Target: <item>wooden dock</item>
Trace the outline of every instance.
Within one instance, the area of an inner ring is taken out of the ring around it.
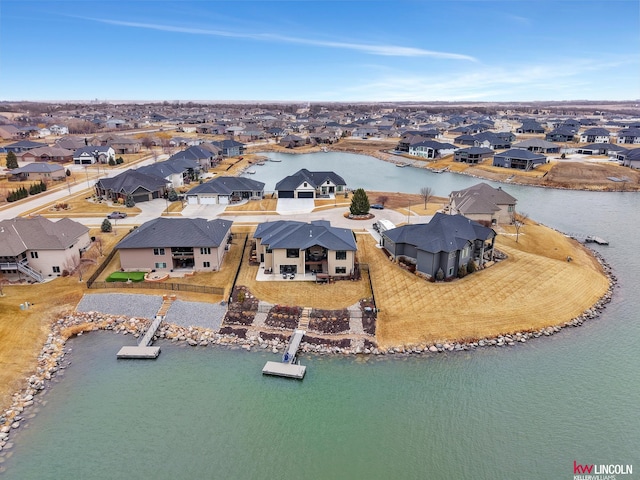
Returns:
[[[156,359],[160,353],[160,347],[152,347],[153,338],[157,330],[164,319],[169,308],[176,296],[166,297],[165,295],[164,301],[149,328],[145,333],[136,346],[123,346],[116,355],[118,359]]]
[[[268,375],[279,376],[291,378],[301,379],[304,377],[306,370],[305,366],[295,363],[299,346],[306,331],[301,329],[296,329],[292,335],[283,355],[281,362],[276,362],[268,361],[263,368],[262,373]]]

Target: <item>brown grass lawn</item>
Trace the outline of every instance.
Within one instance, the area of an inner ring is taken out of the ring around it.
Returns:
[[[313,282],[294,281],[288,282],[280,281],[268,282],[270,281],[260,282],[256,281],[256,277],[259,267],[249,265],[245,258],[242,263],[237,284],[247,286],[256,298],[272,303],[277,304],[325,309],[334,309],[345,308],[357,302],[361,299],[371,297],[367,273],[363,271],[363,278],[358,281],[340,281],[330,284],[317,284]]]
[[[276,212],[277,200],[276,198],[264,198],[260,200],[251,200],[243,204],[239,205],[231,205],[226,207],[225,212]]]
[[[507,260],[460,280],[448,283],[429,283],[399,268],[387,259],[381,250],[377,249],[373,240],[368,238],[360,253],[363,260],[370,264],[376,302],[381,311],[378,318],[377,341],[382,346],[428,343],[438,341],[475,339],[505,333],[535,329],[563,323],[577,316],[597,301],[608,289],[608,281],[596,261],[580,244],[546,227],[528,224],[521,232],[519,242],[515,243],[515,236],[499,236],[497,246],[510,256]],[[571,263],[565,261],[568,255],[574,259]]]
[[[53,202],[43,207],[29,211],[28,214],[36,214],[51,218],[62,217],[81,217],[103,215],[105,216],[115,210],[124,211],[130,216],[134,216],[142,211],[137,207],[128,208],[123,205],[111,205],[106,202],[94,202],[89,200],[93,192],[88,189],[71,197],[60,201]],[[70,207],[66,210],[55,211],[54,206],[60,203],[65,203]]]

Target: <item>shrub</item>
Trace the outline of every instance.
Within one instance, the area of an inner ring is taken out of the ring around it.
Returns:
[[[463,264],[459,266],[458,273],[458,277],[461,278],[462,278],[467,275],[467,268],[465,264]]]
[[[477,269],[475,262],[473,260],[469,260],[468,264],[467,265],[467,273],[471,274],[472,273],[473,273],[478,270]]]
[[[101,225],[101,231],[105,233],[111,232],[112,230],[112,226],[111,222],[107,219],[104,219]]]
[[[124,161],[122,157],[118,157],[116,160],[116,164],[119,165],[124,163]]]
[[[127,195],[125,203],[126,207],[127,207],[131,208],[135,206],[135,202],[132,195]]]
[[[437,282],[438,281],[443,281],[444,279],[444,273],[442,269],[440,267],[437,271],[435,277]]]
[[[110,157],[108,162],[109,166],[114,166],[116,165],[116,161],[112,158],[111,159]]]
[[[171,189],[168,194],[168,200],[171,202],[177,201],[178,200],[178,196],[177,192],[173,189]]]

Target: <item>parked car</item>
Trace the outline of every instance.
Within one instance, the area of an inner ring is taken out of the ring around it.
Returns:
[[[381,210],[385,208],[384,207],[382,204],[374,204],[370,205],[370,208],[373,209]]]
[[[118,211],[114,211],[107,215],[107,218],[110,219],[122,219],[127,217],[127,213]]]

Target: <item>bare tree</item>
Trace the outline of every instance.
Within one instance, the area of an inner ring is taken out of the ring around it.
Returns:
[[[8,279],[3,276],[5,275],[1,274],[0,275],[0,297],[5,295],[4,294],[3,289],[5,285],[7,285],[10,283]]]
[[[145,135],[141,140],[142,145],[148,150],[149,150],[153,147],[154,143],[153,139],[150,136],[146,135]]]
[[[516,243],[518,242],[519,238],[520,231],[525,224],[527,219],[528,219],[528,214],[524,212],[516,213],[515,211],[513,217],[513,222],[516,232]]]
[[[79,282],[83,282],[83,275],[86,270],[88,266],[96,263],[96,259],[86,257],[80,258],[80,255],[78,254],[71,259],[65,263],[64,267],[69,273],[71,275],[77,274],[79,278]]]
[[[104,256],[103,252],[104,250],[104,243],[101,237],[99,237],[99,236],[95,238],[94,244],[97,251],[100,257]]]
[[[376,202],[382,205],[384,207],[387,201],[388,203],[389,197],[385,195],[381,195],[376,198]]]
[[[424,209],[426,209],[427,208],[427,204],[429,201],[433,193],[433,191],[431,187],[425,187],[427,186],[420,188],[420,194],[422,197],[424,201]]]

